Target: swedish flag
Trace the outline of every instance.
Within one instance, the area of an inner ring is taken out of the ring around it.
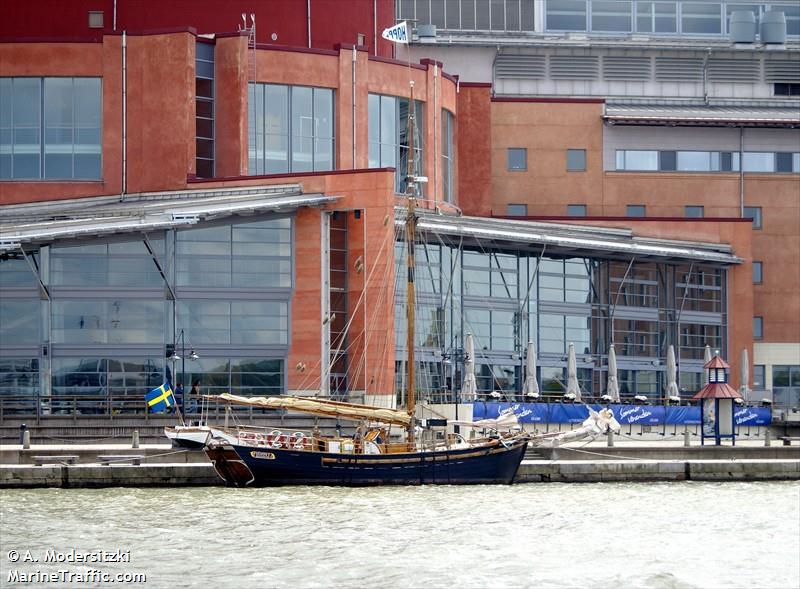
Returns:
[[[175,398],[169,382],[165,382],[164,384],[146,394],[145,397],[149,411],[158,413],[159,412],[164,412],[172,409],[176,404]]]

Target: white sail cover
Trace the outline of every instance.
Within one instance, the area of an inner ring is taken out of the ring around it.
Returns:
[[[666,401],[673,400],[680,400],[680,394],[677,382],[677,367],[674,346],[670,345],[668,349],[667,362],[667,384],[665,398]]]
[[[244,397],[225,393],[220,395],[206,395],[207,399],[220,401],[232,404],[274,409],[286,409],[318,415],[323,415],[355,420],[369,420],[388,424],[408,426],[411,422],[411,416],[407,412],[396,410],[365,405],[346,403],[308,397]]]
[[[608,366],[607,389],[606,393],[610,398],[612,403],[620,403],[620,396],[617,370],[617,366],[615,350],[612,344],[609,349],[608,362]]]
[[[475,377],[475,359],[473,338],[472,334],[466,334],[465,339],[464,354],[465,352],[464,379],[460,397],[462,401],[473,401],[477,400],[477,385]]]
[[[523,388],[523,394],[527,397],[534,398],[538,398],[540,394],[538,383],[536,379],[536,352],[533,342],[528,342],[527,346],[526,369],[526,376]]]
[[[518,418],[512,411],[501,415],[495,419],[483,419],[472,422],[468,421],[450,421],[449,423],[451,424],[476,428],[483,429],[481,428],[497,430],[508,430],[518,425]]]
[[[577,376],[577,372],[576,357],[573,343],[569,343],[568,362],[568,378],[566,395],[571,396],[575,402],[582,402],[582,396]]]

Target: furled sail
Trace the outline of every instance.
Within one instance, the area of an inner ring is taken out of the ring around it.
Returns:
[[[206,398],[237,405],[242,405],[263,408],[291,410],[319,415],[323,415],[355,420],[370,420],[392,425],[409,426],[412,417],[406,412],[392,409],[333,401],[308,397],[245,397],[225,393],[220,395],[207,395]]]

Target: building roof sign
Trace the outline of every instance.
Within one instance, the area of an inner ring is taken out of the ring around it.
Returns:
[[[635,125],[702,126],[762,127],[800,128],[800,104],[775,107],[704,105],[614,104],[607,104],[603,118],[610,124]]]
[[[323,205],[338,199],[320,194],[303,194],[300,184],[274,186],[258,186],[145,193],[125,196],[124,201],[117,196],[5,206],[0,212],[0,252],[14,250],[26,245],[41,245],[64,239],[124,233],[141,233],[195,224],[199,222],[232,216],[274,212],[290,212],[302,207]]]
[[[743,263],[742,259],[734,255],[728,245],[643,238],[634,236],[630,230],[592,226],[482,218],[478,217],[452,217],[420,212],[416,228],[422,234],[456,237],[467,246],[471,242],[482,247],[504,248],[526,246],[543,247],[547,253],[554,255],[599,258],[683,262],[703,262],[727,265]],[[399,209],[396,224],[404,225],[403,210]]]

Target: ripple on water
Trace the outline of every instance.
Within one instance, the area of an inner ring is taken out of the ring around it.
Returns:
[[[385,587],[507,587],[568,588],[585,586],[655,589],[685,589],[717,587],[798,587],[800,583],[800,484],[762,483],[559,484],[475,487],[226,489],[212,488],[0,491],[0,561],[5,569],[7,550],[64,550],[131,549],[131,565],[102,565],[105,570],[148,573],[148,587],[350,587],[370,585]]]

